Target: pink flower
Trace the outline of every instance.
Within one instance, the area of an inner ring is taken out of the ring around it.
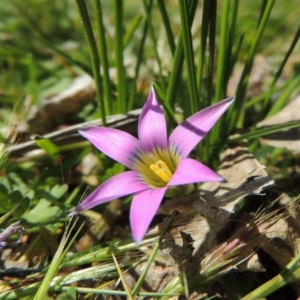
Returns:
[[[199,182],[214,181],[221,181],[222,177],[201,163],[188,157],[193,148],[197,145],[231,104],[234,98],[229,98],[196,113],[176,127],[168,139],[165,117],[156,99],[154,89],[152,88],[140,115],[138,127],[139,140],[127,133],[113,128],[97,127],[84,128],[78,132],[102,152],[125,166],[130,170],[112,177],[98,187],[81,203],[77,207],[74,213],[89,209],[95,206],[129,194],[134,194],[130,210],[130,221],[133,238],[137,244],[142,240],[151,222],[157,211],[168,188],[176,186]]]

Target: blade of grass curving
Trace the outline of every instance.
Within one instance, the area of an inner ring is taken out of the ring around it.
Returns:
[[[292,93],[299,87],[300,83],[300,77],[297,77],[293,79],[293,80],[284,91],[280,97],[275,101],[268,113],[266,117],[267,118],[275,114],[281,110],[287,103],[289,100]]]
[[[189,96],[189,110],[192,115],[198,111],[198,91],[197,87],[196,74],[194,62],[194,55],[192,39],[191,32],[191,27],[192,23],[190,20],[188,10],[188,1],[184,0],[179,0],[179,6],[181,22],[182,29],[183,45],[185,59],[187,71],[187,77]],[[195,4],[197,7],[198,0],[192,0],[197,3]]]
[[[247,109],[254,106],[254,105],[258,103],[263,102],[269,93],[269,90],[265,92],[255,97],[254,97],[246,102],[244,106],[245,108],[246,109]],[[277,93],[284,90],[289,87],[290,83],[291,85],[294,80],[296,80],[293,78],[289,78],[291,79],[286,80],[283,84],[279,86],[275,86],[274,91],[274,93]]]
[[[229,111],[230,112],[227,116],[226,120],[225,120],[228,131],[230,131],[236,126],[240,127],[242,124],[238,123],[240,117],[242,117],[243,113],[244,106],[247,88],[255,54],[260,40],[265,29],[272,9],[274,4],[275,0],[269,0],[267,2],[258,26],[258,28],[250,48],[240,80],[237,89],[236,96],[236,100],[233,104]]]
[[[200,43],[198,57],[197,78],[197,84],[200,98],[202,95],[202,88],[203,70],[205,62],[206,45],[208,36],[210,17],[210,9],[212,1],[208,0],[204,0],[203,2],[202,13],[202,19],[200,35]],[[200,107],[198,108],[202,108],[201,105],[201,101],[200,103]]]
[[[226,72],[225,71],[228,57],[227,56],[227,43],[229,27],[229,16],[230,0],[224,0],[222,6],[222,10],[220,28],[219,42],[218,51],[217,64],[216,79],[215,94],[214,101],[215,103],[219,101],[225,97],[226,91],[225,92]]]
[[[271,85],[269,89],[269,93],[266,95],[263,107],[260,114],[259,113],[259,118],[258,120],[262,119],[265,115],[266,113],[266,109],[270,104],[271,98],[272,100],[272,95],[274,92],[275,86],[282,73],[282,71],[287,61],[295,47],[299,39],[300,35],[300,25],[299,25],[292,42],[288,50],[285,54],[284,58],[275,74],[274,75]],[[271,110],[267,113],[267,117],[268,117],[277,112],[278,112],[277,108],[272,105],[272,106]],[[280,105],[278,105],[279,109]]]
[[[0,225],[8,220],[8,218],[10,218],[13,214],[16,209],[22,204],[22,200],[20,200],[20,202],[16,205],[9,211],[0,217]]]
[[[225,71],[225,75],[224,86],[223,88],[226,95],[226,88],[230,77],[234,67],[234,65],[237,59],[237,55],[233,55],[233,51],[235,36],[235,29],[237,26],[236,22],[237,20],[237,14],[238,10],[239,0],[234,0],[230,9],[229,22],[229,27],[227,41],[226,57],[226,61],[228,62],[224,71]],[[240,38],[240,42],[241,44],[241,40]]]
[[[156,93],[161,101],[162,104],[167,114],[167,115],[171,122],[173,127],[175,128],[178,124],[174,115],[174,113],[169,103],[169,102],[166,101],[166,97],[163,92],[160,88],[156,83],[153,83],[153,87],[154,87]]]
[[[38,94],[38,92],[37,75],[36,64],[32,54],[30,53],[28,54],[27,55],[27,59],[29,83],[29,91],[32,98],[32,103],[36,105],[38,104],[39,97]]]
[[[137,15],[131,22],[128,27],[123,38],[123,47],[126,48],[134,34],[134,33],[138,27],[143,18],[143,16],[141,15]]]
[[[117,256],[129,251],[134,251],[138,248],[136,244],[131,240],[126,240],[115,244],[114,247],[108,247],[104,248],[99,246],[95,246],[86,250],[74,254],[69,257],[63,263],[62,267],[78,266],[95,262],[100,261],[106,260],[111,258],[110,253],[112,248]],[[153,243],[157,242],[157,236],[146,236],[140,244],[139,246],[148,246],[153,245]]]
[[[48,155],[50,157],[53,159],[54,159],[58,156],[59,152],[59,149],[51,140],[38,135],[35,135],[31,137],[31,138],[39,148],[43,149]]]
[[[89,67],[89,66],[72,58],[69,54],[61,50],[46,39],[44,37],[40,36],[34,36],[35,38],[36,39],[53,51],[56,55],[57,54],[73,65],[74,65],[78,67],[91,76],[93,76],[93,72]]]
[[[154,1],[150,0],[148,5],[147,0],[143,0],[143,4],[146,15],[147,20],[149,28],[149,32],[153,45],[153,49],[155,57],[155,59],[158,65],[159,70],[159,74],[158,74],[160,82],[160,85],[164,87],[164,79],[162,73],[162,66],[161,59],[158,52],[157,39],[154,30],[151,20],[152,2]]]
[[[215,20],[214,16],[214,12],[216,1],[214,0],[203,0],[202,17],[200,36],[200,42],[198,58],[197,79],[197,83],[199,95],[201,99],[204,95],[202,89],[203,81],[202,83],[203,77],[203,70],[205,62],[205,58],[207,42],[208,35],[213,36],[213,42],[211,42],[211,37],[209,40],[209,65],[208,70],[209,68],[208,74],[211,69],[210,67],[214,65],[210,63],[213,61],[214,55],[215,26],[214,22]],[[212,89],[207,87],[207,91],[206,90],[207,97],[205,97],[203,102],[200,101],[199,109],[200,109],[206,106],[210,106],[211,100],[208,94],[208,90]],[[211,73],[207,75],[208,79],[207,81],[212,87],[212,81],[210,77]]]
[[[128,112],[129,111],[133,109],[134,102],[136,95],[137,91],[137,87],[136,84],[138,79],[140,67],[142,62],[144,49],[145,41],[147,36],[148,28],[148,24],[147,20],[145,20],[144,25],[142,37],[140,43],[139,48],[137,52],[137,62],[135,68],[135,74],[133,80],[134,84],[132,84],[127,108]]]
[[[115,42],[115,54],[116,58],[117,76],[117,90],[118,94],[117,107],[118,113],[126,113],[126,93],[125,84],[126,86],[125,77],[125,71],[123,61],[123,54],[124,50],[123,43],[123,1],[114,0],[113,5],[114,14],[115,28],[114,38]]]
[[[208,33],[209,37],[208,44],[209,46],[207,74],[206,95],[206,100],[202,102],[204,104],[201,108],[211,105],[213,101],[214,90],[215,54],[216,31],[217,13],[217,0],[210,0],[209,3],[209,9],[208,13],[209,17],[209,29]],[[209,147],[211,135],[218,131],[216,129],[215,131],[211,131],[209,135],[204,140],[197,148],[197,155],[200,160],[200,154],[203,162],[208,162],[209,158]],[[205,48],[203,50],[205,55],[206,46],[204,45]],[[204,26],[203,22],[206,20],[202,20],[202,27]]]
[[[180,32],[178,38],[177,46],[176,47],[172,65],[172,71],[170,74],[170,76],[168,84],[166,96],[166,101],[170,104],[171,108],[175,104],[176,96],[181,78],[183,66],[184,57],[183,48],[183,39],[181,31]],[[193,20],[195,15],[197,4],[197,2],[193,1],[191,1],[189,9],[189,17],[191,21],[190,20],[191,24]],[[189,112],[184,111],[185,116],[190,114],[187,113]]]
[[[295,34],[292,42],[288,50],[285,54],[284,58],[281,64],[276,72],[274,76],[274,81],[277,82],[277,81],[280,77],[282,73],[282,71],[287,61],[294,49],[299,40],[300,34],[300,25],[299,25],[297,30]]]
[[[33,299],[35,300],[46,299],[47,294],[52,280],[59,269],[68,249],[65,249],[67,244],[68,243],[69,243],[68,247],[70,248],[72,244],[72,240],[74,241],[77,235],[83,227],[84,223],[81,226],[75,235],[76,236],[71,236],[74,225],[75,227],[75,222],[70,228],[67,227],[64,233],[58,248],[55,254],[49,267],[50,268],[46,268],[47,272],[40,286]]]
[[[209,31],[209,49],[208,64],[207,85],[207,100],[205,103],[205,107],[211,105],[213,101],[214,89],[214,83],[215,61],[215,51],[216,35],[217,13],[217,2],[216,0],[212,0],[210,6],[210,19],[209,24],[210,22]]]
[[[174,36],[172,30],[170,23],[170,22],[166,9],[164,0],[157,0],[158,5],[162,18],[163,23],[166,31],[167,37],[169,43],[170,49],[174,57],[175,51],[175,46],[176,48]]]
[[[238,60],[238,56],[239,56],[244,39],[244,34],[243,34],[239,37],[236,48],[234,49],[233,50],[230,56],[230,62],[229,67],[228,76],[227,85],[235,65]],[[231,94],[230,96],[232,96]]]
[[[180,31],[179,35],[172,64],[172,70],[170,73],[169,81],[168,83],[166,95],[166,101],[169,103],[171,107],[174,106],[178,89],[179,84],[182,78],[182,73],[184,58],[183,52],[182,35]]]
[[[84,31],[87,38],[88,43],[90,52],[92,68],[95,82],[96,86],[96,93],[102,119],[103,126],[106,126],[106,116],[105,105],[103,97],[102,98],[103,93],[102,80],[100,72],[100,60],[95,39],[94,36],[85,1],[86,0],[75,0],[77,5]]]
[[[33,295],[36,292],[40,285],[40,283],[36,283],[30,285],[30,286],[12,290],[1,292],[2,299],[9,300],[18,300],[24,297]],[[74,289],[77,293],[86,294],[120,296],[127,296],[127,293],[123,291],[101,289],[95,288],[77,287],[73,286]],[[168,297],[167,299],[174,296],[178,296],[178,293],[174,293],[152,292],[139,292],[138,296],[147,298],[151,298],[156,299],[159,297]],[[61,286],[52,286],[49,288],[49,292],[66,292],[71,288],[68,286]],[[44,298],[47,299],[49,298]]]
[[[145,266],[138,280],[137,281],[135,286],[133,290],[132,291],[132,295],[135,296],[138,294],[142,286],[144,280],[149,269],[151,264],[153,261],[160,246],[162,240],[165,234],[173,220],[176,213],[174,210],[168,221],[163,231],[159,237],[157,242],[153,248],[146,265]]]
[[[106,114],[108,115],[112,114],[112,106],[111,87],[111,83],[109,73],[109,67],[107,47],[106,44],[105,29],[103,21],[103,15],[102,10],[101,1],[97,0],[93,0],[93,5],[95,10],[96,24],[96,30],[99,41],[99,55],[101,63],[102,70],[103,84],[104,101],[106,110]]]
[[[128,299],[133,300],[133,298],[131,294],[130,290],[126,282],[122,273],[122,271],[119,264],[118,263],[118,262],[113,252],[111,252],[111,255],[113,259],[118,272],[120,278],[122,282],[122,284],[125,290],[127,295],[126,295]]]
[[[257,29],[258,29],[264,14],[268,0],[262,0],[261,3],[260,12],[257,22]]]
[[[253,131],[239,135],[238,137],[230,138],[228,140],[229,143],[234,143],[238,141],[240,141],[244,139],[252,139],[257,138],[270,134],[275,133],[279,131],[286,130],[299,127],[300,125],[300,121],[295,121],[287,123],[271,126],[266,127],[268,128],[255,129],[257,130]]]
[[[291,260],[291,261],[279,274],[263,284],[242,298],[240,299],[243,300],[252,300],[265,298],[275,291],[284,286],[290,283],[292,283],[299,280],[300,278],[300,267],[298,266],[300,258],[300,254],[299,253],[296,257]]]

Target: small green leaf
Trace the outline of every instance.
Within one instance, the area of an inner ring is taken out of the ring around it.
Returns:
[[[50,195],[57,199],[60,199],[66,192],[68,188],[67,184],[62,184],[64,185],[56,185],[51,188]]]
[[[37,146],[44,150],[50,157],[54,158],[58,155],[59,151],[58,147],[50,140],[42,137],[38,135],[35,135],[31,137],[33,139]]]
[[[31,224],[35,224],[36,225],[41,224],[45,224],[50,223],[53,219],[56,220],[57,218],[61,213],[62,212],[59,207],[55,206],[51,206],[51,202],[45,199],[40,199],[38,203],[34,208],[23,215],[22,219]]]
[[[59,300],[74,300],[76,299],[76,295],[74,298],[72,295],[65,293],[60,294],[56,299]]]

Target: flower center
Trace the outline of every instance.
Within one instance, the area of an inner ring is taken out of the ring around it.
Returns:
[[[158,160],[155,164],[151,164],[150,167],[151,170],[161,179],[165,182],[168,183],[170,180],[172,176],[172,173],[167,165],[164,161],[160,160]]]
[[[170,181],[172,177],[176,170],[178,164],[181,158],[174,152],[169,149],[162,149],[154,146],[152,152],[145,152],[141,151],[137,153],[133,160],[133,167],[132,169],[138,172],[142,180],[152,188],[156,188],[165,187]]]

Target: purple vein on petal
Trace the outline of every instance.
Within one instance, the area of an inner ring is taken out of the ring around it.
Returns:
[[[152,87],[147,100],[143,108],[139,119],[138,132],[139,139],[142,147],[146,152],[150,151],[155,147],[166,149],[167,147],[167,132],[166,121],[163,112],[158,103],[156,99],[154,88]]]
[[[193,159],[189,158],[183,158],[179,163],[175,172],[173,176],[167,186],[180,185],[201,182],[209,182],[222,181],[223,179],[222,177],[206,166],[199,162]]]
[[[81,211],[86,210],[98,205],[115,199],[124,196],[134,193],[142,191],[149,188],[149,186],[140,181],[138,173],[134,171],[127,171],[114,176],[110,178],[98,187],[90,194],[75,208],[75,214]]]
[[[135,194],[131,204],[130,215],[130,221],[132,232],[133,238],[137,244],[142,240],[145,235],[148,228],[160,205],[164,195],[168,187],[162,187],[164,188],[150,189]]]
[[[123,131],[117,129],[111,128],[100,127],[94,126],[95,127],[90,127],[79,130],[79,133],[88,140],[103,153],[129,168],[132,168],[132,160],[134,155],[140,147],[140,143],[136,138],[129,134]]]
[[[203,138],[233,102],[235,98],[228,98],[217,103],[198,112],[187,119],[175,128],[171,134],[169,140],[170,145],[178,151],[182,158],[187,157],[192,150]]]

